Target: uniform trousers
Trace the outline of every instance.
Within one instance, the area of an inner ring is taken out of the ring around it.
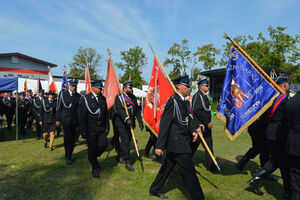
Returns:
[[[119,134],[118,129],[116,125],[112,119],[113,130],[114,134],[112,140],[114,147],[117,153],[119,154],[120,148]]]
[[[13,120],[13,114],[8,113],[4,114],[6,115],[7,123],[8,130],[9,129],[11,129],[11,125]]]
[[[76,126],[72,125],[64,125],[63,123],[64,136],[64,140],[65,154],[65,158],[70,159],[72,158],[73,151],[74,151],[76,135]]]
[[[168,177],[174,168],[176,164],[177,164],[180,171],[182,177],[191,195],[193,200],[200,200],[204,199],[204,195],[198,179],[196,175],[196,172],[192,158],[192,153],[185,153],[181,154],[177,153],[167,152],[166,157],[163,163],[155,180],[152,184],[150,189],[150,193],[161,193],[162,188]]]
[[[36,129],[37,138],[38,136],[40,138],[41,137],[42,127],[40,125],[38,120],[36,118],[35,121],[36,125],[35,123]]]
[[[32,123],[33,125],[34,118],[33,114],[30,114],[27,119],[27,125],[26,123],[27,129],[31,129],[32,127]]]
[[[129,160],[130,154],[130,142],[132,137],[131,132],[129,127],[117,127],[118,133],[121,139],[120,146],[119,154],[121,158],[123,158],[125,160]]]
[[[197,140],[197,141],[192,143],[192,148],[193,154],[195,153],[200,143],[202,144],[203,148],[205,151],[205,162],[204,164],[207,170],[216,170],[216,168],[209,154],[201,140],[199,136]],[[203,137],[205,141],[210,149],[212,153],[213,154],[214,154],[213,149],[213,139],[211,134],[205,135],[205,132]]]
[[[291,156],[289,157],[290,163],[290,171],[289,169],[291,180],[291,184],[292,200],[300,200],[300,157],[298,156],[289,155]]]
[[[105,150],[108,144],[107,137],[105,133],[95,134],[94,132],[89,132],[88,135],[87,139],[88,151],[88,159],[93,169],[99,169],[100,167],[100,165],[97,159],[97,157],[101,156],[102,154]]]
[[[145,154],[147,154],[145,155],[150,154],[151,147],[155,147],[156,141],[157,141],[157,137],[151,132],[149,132],[150,134],[150,136],[146,145],[145,150]]]
[[[290,182],[289,165],[289,161],[288,156],[285,152],[286,143],[283,141],[267,140],[267,142],[268,150],[270,154],[270,158],[268,162],[262,167],[266,172],[266,176],[272,173],[277,169],[279,168],[282,176],[283,182],[284,191],[289,193],[290,191]]]
[[[264,166],[267,162],[269,160],[270,156],[267,145],[266,140],[264,134],[265,133],[258,130],[256,131],[248,130],[249,133],[251,137],[252,142],[252,146],[247,152],[244,157],[246,157],[247,158],[245,164],[251,159],[254,159],[258,154],[259,156],[261,166]]]

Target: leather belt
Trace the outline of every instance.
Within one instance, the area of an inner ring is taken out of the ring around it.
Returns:
[[[100,126],[104,123],[103,122],[102,120],[96,120],[88,119],[88,122],[94,124],[98,126]]]

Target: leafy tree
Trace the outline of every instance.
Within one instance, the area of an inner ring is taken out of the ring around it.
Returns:
[[[281,27],[273,28],[271,25],[268,29],[268,37],[264,37],[263,33],[259,33],[255,41],[251,36],[246,37],[242,36],[235,37],[234,40],[254,59],[257,64],[261,66],[273,66],[281,68],[286,70],[290,72],[291,78],[294,81],[300,74],[300,70],[299,66],[300,54],[299,48],[300,36],[298,35],[292,36],[283,32],[288,28],[286,27]],[[222,65],[227,65],[229,49],[232,44],[230,42],[226,42],[224,46],[223,57],[220,63]]]
[[[145,82],[142,76],[142,68],[146,63],[147,65],[147,59],[141,47],[137,46],[135,48],[131,48],[127,51],[122,51],[120,52],[121,56],[121,59],[125,62],[123,63],[117,63],[116,66],[120,69],[124,71],[124,74],[121,76],[120,81],[123,82],[127,81],[131,75],[131,79],[135,87],[142,89],[142,84],[145,83]]]
[[[217,60],[216,62],[216,57],[219,53],[219,50],[214,47],[213,48],[213,44],[207,44],[200,47],[198,45],[197,49],[199,50],[192,55],[197,56],[198,56],[198,61],[202,62],[203,64],[204,69],[209,70],[211,70],[214,66],[218,64]]]
[[[164,60],[164,65],[167,66],[173,65],[173,68],[171,72],[170,73],[170,78],[174,78],[179,75],[181,74],[184,75],[188,73],[186,71],[188,67],[188,63],[191,63],[192,59],[191,56],[191,52],[189,49],[188,44],[188,40],[184,39],[185,40],[182,40],[181,44],[175,43],[169,48],[168,53],[171,57],[172,58],[166,58],[165,62]],[[181,73],[181,69],[183,69],[183,70]]]
[[[80,47],[76,54],[73,57],[73,62],[69,64],[70,70],[70,74],[69,72],[68,76],[72,76],[77,78],[84,79],[85,77],[85,68],[87,63],[89,67],[90,78],[93,79],[98,79],[103,78],[98,74],[97,73],[98,69],[100,66],[100,60],[102,59],[102,55],[98,54],[97,55],[96,49],[92,48],[84,48]]]

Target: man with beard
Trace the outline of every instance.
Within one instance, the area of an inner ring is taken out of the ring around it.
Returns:
[[[137,118],[139,125],[141,131],[144,127],[143,124],[140,110],[137,104],[137,100],[133,92],[133,85],[132,81],[128,81],[123,84],[123,93],[116,96],[115,100],[114,109],[114,113],[112,117],[113,121],[115,125],[114,134],[115,134],[114,139],[115,144],[119,142],[119,135],[121,139],[120,145],[120,149],[116,151],[118,151],[118,161],[123,164],[125,164],[125,168],[129,171],[133,171],[135,170],[129,161],[130,153],[130,142],[132,137],[131,132],[131,128],[135,129],[135,120],[137,116]],[[123,103],[125,101],[128,110],[129,116],[126,114],[125,107]]]

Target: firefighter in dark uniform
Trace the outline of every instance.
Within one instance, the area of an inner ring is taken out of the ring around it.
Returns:
[[[193,153],[191,148],[192,142],[196,141],[198,137],[196,130],[201,134],[200,123],[194,116],[193,112],[186,98],[190,92],[190,85],[188,76],[181,76],[173,80],[177,91],[174,95],[170,97],[166,103],[160,123],[160,127],[157,141],[155,151],[158,156],[162,156],[164,150],[166,150],[166,156],[155,180],[150,187],[150,196],[156,196],[162,199],[169,198],[161,192],[163,186],[176,164],[178,167],[181,173],[180,173],[191,195],[193,200],[200,200],[205,199],[199,181],[196,175],[196,172],[192,158]]]
[[[16,106],[16,102],[15,98],[12,97],[12,93],[10,92],[8,92],[6,97],[2,99],[3,110],[7,120],[7,126],[8,130],[11,130],[11,126],[13,119],[13,117],[15,113]]]
[[[28,103],[29,108],[30,107],[29,109],[30,111],[27,117],[27,122],[26,126],[28,130],[32,129],[32,125],[34,118],[33,111],[32,113],[33,101],[33,94],[31,89],[28,89],[27,92],[27,96],[25,97]]]
[[[39,114],[40,114],[39,119],[39,123],[42,128],[42,130],[44,141],[44,147],[47,148],[47,143],[49,136],[50,138],[50,142],[49,147],[50,151],[54,151],[53,146],[55,136],[56,124],[56,105],[57,103],[55,97],[54,99],[55,94],[54,91],[50,90],[48,93],[49,98],[43,98],[41,104]]]
[[[289,79],[285,76],[281,76],[275,81],[279,86],[285,93],[276,98],[271,107],[267,116],[267,123],[268,123],[265,134],[269,153],[270,153],[270,158],[268,162],[248,181],[249,186],[253,189],[254,193],[258,195],[264,195],[258,184],[260,180],[265,178],[277,169],[280,169],[283,181],[284,197],[289,198],[291,193],[290,188],[290,180],[288,160],[288,156],[285,151],[286,149],[286,144],[289,128],[288,130],[287,111],[288,96],[285,94],[289,88]]]
[[[290,171],[291,183],[291,187],[292,199],[295,200],[299,200],[300,198],[300,144],[300,92],[298,91],[296,95],[292,97],[288,104],[288,112],[289,128],[289,132],[287,142],[287,152],[289,155]]]
[[[29,113],[30,110],[29,103],[25,98],[25,92],[21,92],[19,93],[18,106],[18,121],[19,131],[20,135],[24,137],[26,133],[25,130],[25,126],[27,121],[27,117]]]
[[[103,85],[102,81],[92,81],[91,84],[92,88],[92,92],[86,95],[81,97],[79,104],[79,111],[78,115],[79,119],[79,124],[80,132],[83,138],[87,138],[88,152],[88,159],[92,167],[92,176],[98,179],[99,175],[100,165],[97,159],[105,150],[108,144],[107,137],[110,128],[109,123],[109,119],[107,105],[105,97],[102,95]]]
[[[244,168],[249,160],[255,158],[258,154],[259,156],[261,166],[265,166],[264,165],[269,159],[269,155],[266,142],[265,136],[265,132],[267,125],[267,119],[266,114],[269,112],[265,112],[262,116],[252,123],[248,128],[248,132],[251,137],[252,145],[252,146],[246,153],[239,161],[236,165],[236,166],[243,174],[247,174],[247,170],[246,172]]]
[[[72,158],[73,151],[75,146],[76,136],[78,129],[78,108],[80,96],[80,94],[76,92],[78,82],[78,80],[74,80],[74,79],[69,81],[69,90],[60,92],[57,102],[57,113],[56,111],[57,117],[57,126],[63,125],[64,135],[64,140],[65,154],[66,164],[72,164],[73,161]]]
[[[125,163],[125,168],[130,171],[135,171],[129,161],[130,153],[130,143],[132,135],[131,134],[130,127],[135,128],[135,118],[137,118],[139,125],[141,131],[144,127],[143,124],[140,110],[137,104],[137,100],[133,93],[133,83],[130,81],[128,81],[123,84],[123,95],[120,94],[116,96],[115,100],[114,109],[113,123],[114,123],[116,127],[115,134],[121,138],[120,147],[118,154],[118,158],[120,163]],[[130,116],[127,115],[123,104],[123,98],[126,103],[128,110]],[[119,139],[114,136],[114,142]]]
[[[199,121],[203,123],[204,127],[203,134],[204,139],[206,142],[212,153],[213,153],[213,145],[212,130],[211,113],[211,109],[209,97],[207,93],[208,93],[209,89],[209,83],[207,79],[205,79],[198,82],[198,90],[194,95],[192,99],[192,109],[194,110],[195,116]],[[206,169],[212,172],[218,171],[217,170],[209,154],[206,149],[202,143],[200,138],[198,138],[197,142],[193,143],[192,147],[193,153],[195,153],[200,143],[201,143],[203,147],[205,150],[205,165]]]
[[[44,90],[40,90],[37,92],[37,96],[33,98],[32,103],[33,101],[32,108],[32,113],[36,123],[36,136],[37,136],[36,138],[37,140],[41,138],[41,134],[42,132],[41,127],[39,121],[40,114],[40,110],[42,103],[42,101],[44,97]]]

